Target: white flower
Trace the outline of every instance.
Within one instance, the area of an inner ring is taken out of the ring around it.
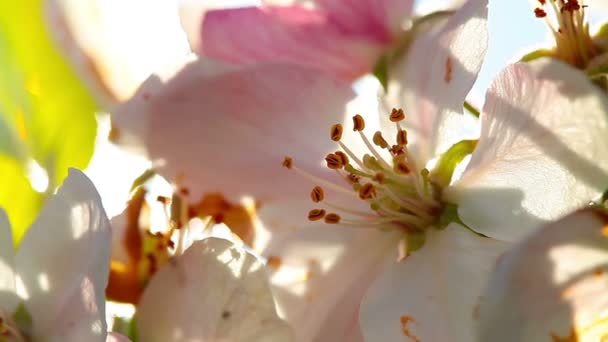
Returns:
[[[47,202],[36,220],[28,230],[16,251],[13,246],[11,229],[5,213],[0,210],[0,319],[0,335],[12,341],[60,341],[64,342],[105,341],[107,335],[109,341],[117,337],[108,335],[105,318],[105,288],[107,283],[110,257],[110,225],[103,208],[98,194],[92,183],[79,171],[71,169],[61,188]]]

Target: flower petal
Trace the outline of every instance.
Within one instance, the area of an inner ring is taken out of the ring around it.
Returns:
[[[487,48],[487,0],[469,0],[451,16],[440,30],[430,30],[419,34],[408,50],[406,57],[389,71],[390,77],[386,102],[389,110],[393,107],[402,108],[406,111],[406,125],[411,138],[413,151],[418,156],[419,162],[424,164],[455,142],[451,133],[455,127],[443,124],[453,116],[462,116],[464,100],[475,81],[481,67]],[[387,130],[394,131],[395,124],[388,121],[388,116],[383,116],[383,123]]]
[[[14,249],[11,227],[6,212],[0,208],[0,308],[11,314],[16,309],[19,302],[19,299],[16,294],[15,272],[14,265],[15,250]]]
[[[290,328],[277,316],[274,303],[263,265],[251,255],[233,245],[229,241],[216,238],[210,238],[194,243],[183,255],[176,258],[174,263],[168,264],[164,267],[152,278],[139,304],[137,317],[138,337],[144,341],[260,341],[288,341],[292,339]]]
[[[187,55],[190,51],[185,35],[180,25],[176,6],[173,1],[159,0],[90,0],[86,1],[72,0],[51,0],[47,5],[51,28],[58,42],[82,73],[94,87],[98,96],[110,104],[117,100],[124,100],[131,96],[140,84],[153,72]]]
[[[398,232],[383,232],[370,227],[342,227],[323,224],[299,228],[286,225],[282,231],[274,230],[271,242],[262,253],[269,259],[268,263],[275,272],[272,277],[273,289],[279,310],[294,329],[298,341],[363,341],[358,320],[359,305],[364,294],[384,265],[396,259],[397,255],[397,246],[400,236]]]
[[[352,1],[332,0],[315,0],[316,3],[320,9],[327,11],[331,21],[343,31],[355,33],[361,35],[371,35],[380,41],[385,40],[390,40],[394,34],[398,32],[406,19],[410,18],[412,12],[413,0],[356,0]]]
[[[25,303],[34,323],[34,337],[55,338],[65,341],[83,341],[102,340],[106,334],[105,311],[105,297],[104,293],[108,278],[110,255],[110,225],[96,190],[88,178],[78,170],[70,169],[69,174],[57,194],[50,198],[36,220],[28,230],[17,252],[15,260],[18,275],[23,282]]]
[[[602,93],[579,71],[557,61],[551,60],[510,66],[499,75],[489,90],[482,116],[482,129],[480,141],[461,180],[445,192],[448,199],[459,204],[459,214],[465,223],[480,233],[508,241],[520,238],[543,221],[557,218],[587,203],[603,192],[608,182],[608,146],[602,142],[608,134],[608,124],[606,116],[608,101]]]
[[[213,10],[206,13],[202,26],[202,50],[201,54],[227,62],[242,64],[279,61],[300,64],[317,69],[344,80],[350,81],[370,71],[381,53],[381,48],[387,41],[346,31],[335,23],[324,12],[297,6],[284,7],[276,6],[265,6],[234,9]]]
[[[516,245],[501,258],[487,286],[486,291],[480,306],[481,322],[479,331],[480,341],[580,341],[599,341],[604,338],[608,327],[608,235],[608,216],[598,209],[584,209],[545,226]]]
[[[241,195],[252,194],[263,201],[301,193],[304,197],[309,191],[309,182],[298,182],[304,179],[280,166],[286,154],[292,156],[296,166],[311,172],[320,170],[322,157],[336,145],[329,138],[329,127],[336,122],[341,122],[345,103],[354,95],[348,85],[333,81],[316,72],[295,65],[265,64],[218,72],[205,68],[206,63],[196,62],[187,66],[171,80],[152,91],[143,89],[114,114],[114,124],[119,135],[136,135],[145,143],[150,159],[161,159],[166,163],[158,169],[163,176],[189,189],[192,197],[198,199],[203,193],[222,192],[230,201],[238,201]],[[328,134],[319,139],[318,134]]]
[[[367,293],[361,305],[361,323],[366,341],[473,341],[474,327],[476,323],[476,312],[475,307],[484,285],[496,259],[506,249],[506,244],[493,239],[481,237],[456,224],[452,224],[443,231],[429,231],[426,243],[422,248],[400,262],[392,265],[375,282]]]
[[[109,332],[106,339],[106,342],[130,342],[130,339],[120,334],[113,332]]]

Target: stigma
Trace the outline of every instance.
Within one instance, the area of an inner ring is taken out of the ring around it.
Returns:
[[[542,18],[546,22],[556,41],[556,46],[554,52],[556,57],[578,68],[583,69],[587,67],[593,58],[600,54],[599,48],[594,42],[589,32],[589,25],[586,19],[585,10],[587,6],[583,4],[583,0],[538,0],[539,6],[534,9],[534,15],[538,18]]]
[[[430,182],[427,169],[416,164],[416,160],[409,151],[407,131],[400,125],[405,118],[405,112],[401,109],[393,109],[389,115],[390,121],[396,125],[396,134],[393,138],[385,137],[379,130],[373,133],[371,140],[365,132],[365,121],[361,115],[352,116],[352,130],[364,144],[366,150],[356,153],[342,141],[344,127],[338,123],[331,126],[329,130],[329,137],[337,146],[336,151],[325,155],[324,162],[328,170],[339,175],[339,181],[333,182],[321,177],[317,177],[297,167],[297,162],[290,157],[284,157],[283,166],[298,173],[317,184],[310,190],[310,200],[314,205],[308,213],[308,221],[322,221],[327,224],[379,228],[397,228],[407,232],[421,232],[436,223],[442,211],[442,205],[440,199],[441,189]],[[352,205],[337,202],[332,200],[331,192],[338,192],[349,196],[355,200],[365,202],[370,210],[355,210]]]

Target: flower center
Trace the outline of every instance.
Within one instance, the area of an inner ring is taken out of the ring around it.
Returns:
[[[589,31],[589,26],[586,20],[585,13],[586,5],[582,5],[582,0],[538,0],[540,6],[534,9],[534,13],[537,18],[544,18],[555,39],[556,43],[555,53],[556,57],[570,64],[579,68],[585,68],[591,60],[599,54],[598,48],[594,43]],[[553,23],[548,16],[548,12],[552,13],[554,18]],[[557,23],[557,28],[553,25]]]
[[[392,226],[407,232],[420,233],[437,221],[444,207],[439,200],[441,189],[430,182],[428,169],[419,167],[408,149],[407,131],[399,123],[406,118],[403,109],[393,109],[389,119],[396,124],[397,129],[394,144],[389,144],[380,131],[375,132],[371,140],[364,134],[365,120],[359,115],[353,116],[353,131],[357,132],[367,149],[361,157],[356,154],[342,142],[343,127],[340,123],[333,125],[330,130],[330,137],[341,149],[325,157],[326,167],[336,173],[344,182],[339,184],[322,179],[296,167],[290,156],[284,159],[283,166],[295,171],[317,183],[310,192],[311,201],[319,206],[308,213],[308,219],[312,221],[324,220],[326,224],[340,224],[344,225],[381,227]],[[325,199],[325,189],[329,189],[350,195],[366,202],[371,210],[367,211],[354,210],[347,205],[341,205]]]

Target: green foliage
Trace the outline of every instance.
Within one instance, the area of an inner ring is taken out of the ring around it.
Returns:
[[[453,145],[444,153],[440,156],[439,160],[430,175],[430,179],[432,183],[441,188],[445,188],[450,184],[454,171],[460,162],[468,155],[472,153],[477,144],[477,140],[463,140]]]
[[[27,164],[33,159],[45,169],[49,177],[49,188],[51,192],[67,175],[68,167],[85,168],[93,152],[96,130],[95,111],[97,106],[54,44],[45,22],[42,0],[23,0],[19,1],[0,1],[0,17],[0,159],[0,207],[6,207],[16,237],[20,237],[36,215],[44,196],[35,192],[26,177]]]

